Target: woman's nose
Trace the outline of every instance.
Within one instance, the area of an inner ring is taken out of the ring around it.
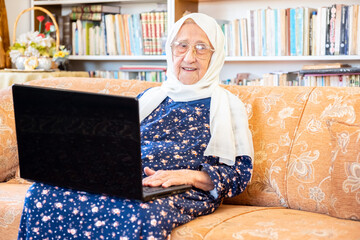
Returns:
[[[195,62],[196,58],[196,52],[195,50],[191,45],[189,49],[186,53],[184,57],[184,61],[189,62]]]

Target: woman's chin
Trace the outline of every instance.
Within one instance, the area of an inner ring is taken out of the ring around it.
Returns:
[[[197,75],[193,74],[183,74],[179,77],[179,81],[185,85],[190,85],[194,84],[199,81],[199,79]]]

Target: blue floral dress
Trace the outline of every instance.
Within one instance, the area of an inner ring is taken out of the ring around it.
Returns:
[[[141,124],[142,161],[144,165],[156,170],[187,169],[207,171],[214,183],[216,191],[211,193],[194,188],[184,193],[148,202],[118,198],[105,195],[100,195],[53,186],[40,183],[34,183],[27,192],[19,230],[18,239],[127,239],[164,239],[168,238],[173,228],[188,222],[199,216],[209,214],[216,210],[224,197],[232,197],[242,192],[245,188],[251,176],[252,170],[251,158],[247,156],[239,156],[234,166],[220,164],[217,157],[204,157],[203,153],[206,148],[210,137],[209,118],[210,98],[187,102],[176,102],[167,97]]]

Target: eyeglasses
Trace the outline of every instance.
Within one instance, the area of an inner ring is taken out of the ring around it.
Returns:
[[[172,52],[173,55],[179,57],[183,56],[188,52],[191,47],[195,47],[193,49],[194,52],[195,50],[195,56],[200,59],[207,59],[211,54],[211,53],[215,51],[215,49],[213,49],[208,45],[204,43],[198,43],[194,45],[192,45],[186,42],[180,42],[174,41],[171,46]]]

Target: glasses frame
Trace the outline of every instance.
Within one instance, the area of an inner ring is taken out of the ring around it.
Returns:
[[[172,54],[175,56],[180,57],[184,56],[188,53],[191,48],[194,53],[195,53],[195,57],[199,59],[205,60],[210,56],[211,56],[211,53],[215,52],[215,48],[214,50],[212,47],[205,43],[201,43],[191,44],[185,41],[175,41],[171,44]],[[185,43],[189,46],[187,50],[182,54],[178,55],[174,54],[175,49],[174,51],[175,44],[180,45],[181,43]],[[209,52],[210,54],[202,55],[198,55],[196,48],[196,45],[200,45],[198,44],[205,45],[207,50],[211,50]],[[203,58],[200,56],[204,56]]]

